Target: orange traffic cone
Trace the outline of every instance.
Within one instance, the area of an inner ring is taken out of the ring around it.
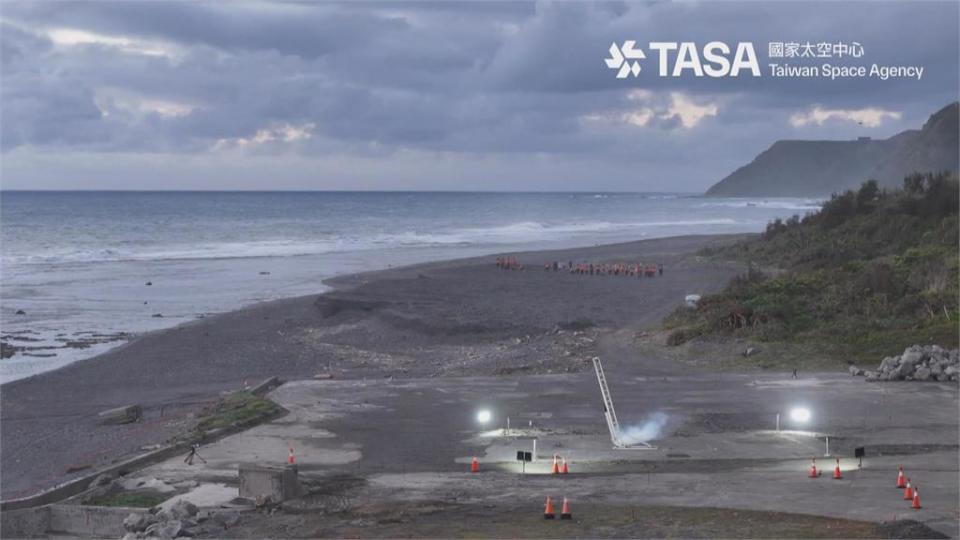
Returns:
[[[839,457],[836,461],[837,463],[834,471],[833,478],[834,479],[841,479],[843,478],[841,473]]]
[[[546,499],[544,514],[544,519],[555,519],[555,513],[552,501],[549,495]]]
[[[552,474],[556,474],[560,473],[559,463],[557,455],[554,455],[553,460],[552,470]]]
[[[294,465],[296,464],[296,460],[293,448],[292,449],[292,445],[289,449],[289,451],[287,463],[289,465]]]
[[[567,498],[563,497],[563,503],[561,513],[561,519],[572,519],[572,516]],[[917,502],[915,502],[915,504],[920,504]],[[916,505],[915,508],[919,508]],[[920,499],[915,499],[917,501]]]
[[[913,489],[911,483],[910,478],[907,478],[906,488],[904,492],[904,500],[912,500],[913,496]]]
[[[896,487],[901,489],[906,487],[905,480],[905,478],[902,466],[899,466],[899,469],[897,482]]]
[[[473,457],[471,464],[471,469],[470,469],[472,473],[478,473],[479,471],[479,462],[477,458]]]
[[[913,495],[911,509],[921,509],[920,498],[918,488],[913,488]]]
[[[812,458],[812,463],[808,477],[812,478],[817,478],[819,475],[816,466],[815,458]]]
[[[561,473],[563,474],[567,474],[569,473],[569,469],[568,464],[565,458],[563,458],[562,462],[562,466]]]

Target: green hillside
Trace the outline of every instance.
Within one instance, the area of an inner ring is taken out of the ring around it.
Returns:
[[[664,323],[671,331],[667,343],[677,345],[690,340],[734,336],[762,342],[801,343],[836,359],[874,361],[916,343],[935,343],[956,348],[958,341],[958,278],[960,256],[958,230],[959,189],[956,173],[910,175],[899,189],[883,190],[872,180],[857,190],[834,195],[818,213],[771,222],[761,236],[715,250],[704,255],[747,262],[751,270],[732,281],[722,293],[702,298],[697,309],[678,309]]]

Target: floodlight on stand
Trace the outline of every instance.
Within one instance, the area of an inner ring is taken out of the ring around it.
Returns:
[[[491,420],[492,416],[491,411],[484,409],[477,412],[477,422],[481,424],[487,424]]]
[[[805,423],[809,421],[811,417],[811,413],[809,409],[802,407],[795,407],[790,410],[790,417],[792,421],[800,423]]]

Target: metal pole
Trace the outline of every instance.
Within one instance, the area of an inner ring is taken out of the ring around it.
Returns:
[[[776,416],[776,431],[779,432],[780,430],[780,413],[777,413]]]
[[[533,443],[532,460],[534,462],[536,462],[537,458],[537,450],[536,448],[537,444],[537,440],[535,437],[532,442]]]
[[[507,434],[509,434],[510,428],[510,419],[508,416],[506,419],[507,426],[506,430]]]
[[[826,450],[825,456],[828,457],[830,456],[829,447],[829,436],[825,436]]]

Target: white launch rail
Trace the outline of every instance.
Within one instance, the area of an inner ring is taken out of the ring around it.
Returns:
[[[626,444],[621,438],[621,433],[619,423],[615,411],[614,406],[600,358],[594,356],[592,360],[601,391],[604,407],[604,413],[614,449],[638,449],[643,450],[656,448],[644,442],[638,442],[634,444]]]

